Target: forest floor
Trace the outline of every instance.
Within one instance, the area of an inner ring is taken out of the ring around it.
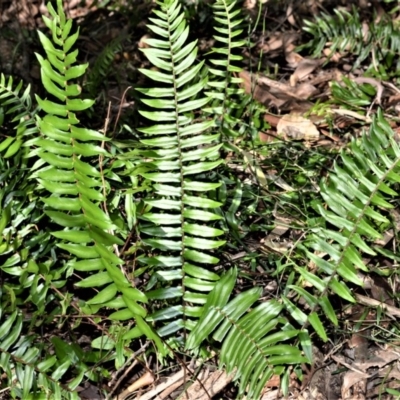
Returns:
[[[353,139],[369,128],[377,108],[381,107],[395,134],[400,135],[400,38],[400,16],[397,2],[369,1],[309,0],[299,1],[267,0],[260,9],[255,0],[246,0],[241,6],[246,20],[249,24],[248,39],[252,43],[243,53],[243,88],[263,107],[258,122],[259,128],[255,138],[235,138],[235,144],[250,153],[254,140],[260,146],[256,156],[259,160],[258,169],[243,171],[244,179],[258,176],[260,188],[276,199],[293,189],[299,190],[306,182],[316,182],[325,174],[339,152]],[[315,364],[310,368],[304,367],[304,379],[301,383],[294,374],[291,378],[289,398],[302,400],[375,399],[395,399],[395,389],[400,390],[400,333],[398,299],[398,256],[390,258],[364,259],[372,268],[378,265],[389,273],[374,273],[365,278],[365,290],[359,293],[358,304],[340,311],[340,327],[329,332],[329,343],[315,347]],[[97,97],[96,111],[83,122],[101,130],[107,117],[109,128],[117,139],[122,136],[123,126],[139,124],[133,87],[139,87],[146,83],[137,68],[150,67],[140,50],[144,45],[143,39],[149,34],[146,23],[154,4],[135,1],[72,1],[68,2],[67,13],[80,27],[81,36],[78,43],[81,59],[90,62],[93,86],[85,89]],[[207,399],[202,390],[219,391],[214,399],[234,399],[237,393],[231,377],[218,371],[212,362],[205,368],[199,368],[198,380],[182,395],[186,374],[177,364],[170,369],[158,370],[156,361],[147,359],[147,364],[114,372],[118,379],[104,384],[108,391],[113,391],[116,399],[174,399],[181,395],[188,399]],[[40,71],[33,52],[41,49],[34,30],[45,28],[40,18],[43,8],[40,1],[28,0],[12,1],[2,0],[0,4],[0,71],[30,83],[37,94],[41,92]],[[241,256],[242,251],[251,251],[264,256],[266,262],[279,258],[301,234],[301,229],[287,228],[295,224],[290,213],[283,207],[260,217],[272,230],[247,235],[244,241],[247,247],[228,249],[230,259],[241,259],[241,263],[251,263],[255,258]],[[208,2],[195,5],[188,1],[187,12],[192,36],[199,39],[200,54],[206,54],[213,45]],[[305,21],[316,22],[316,15],[334,15],[340,9],[359,18],[358,32],[331,23],[328,17],[318,27]],[[393,209],[394,226],[388,228],[379,246],[397,256],[400,225],[400,210]],[[263,400],[281,399],[278,379],[271,377],[264,390]],[[255,270],[254,279],[271,293],[277,290],[276,278],[262,276],[263,269]],[[97,388],[88,384],[80,393],[82,399],[102,399]],[[100,56],[106,58],[111,56],[106,72],[93,68]],[[385,33],[372,28],[385,18],[392,27]],[[338,41],[341,32],[347,33],[347,44]],[[305,195],[298,201],[308,201],[312,196]],[[325,155],[325,163],[315,155]]]

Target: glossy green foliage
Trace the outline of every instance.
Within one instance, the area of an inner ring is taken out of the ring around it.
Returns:
[[[236,270],[231,270],[220,279],[208,297],[203,309],[201,318],[189,336],[186,345],[188,349],[194,349],[201,345],[204,341],[212,339],[223,343],[219,357],[221,366],[225,367],[228,374],[235,371],[234,380],[239,380],[239,397],[246,393],[248,398],[258,399],[267,381],[274,375],[284,375],[287,365],[307,363],[311,360],[303,356],[301,350],[295,346],[291,345],[291,339],[300,337],[303,332],[302,344],[308,336],[306,331],[301,332],[293,327],[281,314],[283,307],[282,303],[275,300],[266,301],[255,306],[262,293],[262,288],[254,288],[243,292],[232,300],[228,301],[231,293],[236,283]],[[309,346],[305,345],[306,355],[310,354]]]
[[[244,125],[241,118],[249,99],[244,93],[244,91],[240,86],[242,79],[236,75],[243,70],[238,65],[242,58],[240,53],[246,42],[240,38],[243,34],[241,12],[237,5],[236,1],[230,0],[218,0],[213,3],[214,27],[216,33],[213,37],[215,40],[215,47],[212,48],[210,58],[208,59],[210,78],[207,86],[207,90],[206,94],[213,99],[209,107],[203,111],[209,112],[216,118],[221,133],[225,139],[235,137],[242,133]]]
[[[369,273],[362,256],[375,256],[381,250],[373,244],[390,224],[388,216],[398,195],[400,149],[381,113],[375,117],[369,133],[354,141],[321,185],[321,198],[312,204],[321,216],[318,224],[310,220],[307,238],[293,252],[293,260],[300,260],[281,281],[285,283],[279,299],[265,301],[258,286],[235,295],[237,270],[218,268],[217,250],[225,243],[225,228],[236,238],[243,234],[237,217],[244,197],[241,182],[228,193],[219,179],[222,143],[242,132],[241,113],[246,104],[238,101],[242,94],[239,79],[231,74],[241,71],[236,65],[240,60],[242,21],[233,1],[218,0],[213,4],[215,27],[215,46],[207,63],[198,61],[196,41],[188,43],[189,31],[181,6],[177,0],[160,1],[148,25],[153,34],[143,52],[155,69],[141,69],[152,84],[140,89],[142,116],[151,121],[150,126],[141,128],[140,141],[131,152],[123,152],[131,144],[123,144],[112,163],[106,163],[114,144],[104,134],[79,126],[78,114],[92,106],[94,100],[81,98],[81,88],[75,82],[84,76],[87,65],[77,64],[77,51],[72,50],[80,33],[71,31],[72,22],[66,19],[59,0],[56,10],[49,4],[50,18],[43,18],[52,35],[39,34],[45,54],[38,55],[42,80],[49,98],[36,97],[41,110],[38,114],[32,106],[28,88],[21,94],[21,83],[14,88],[12,79],[0,78],[0,125],[11,126],[0,143],[0,270],[5,277],[0,304],[0,371],[13,398],[78,398],[74,391],[86,378],[95,381],[108,373],[99,366],[102,361],[115,361],[116,368],[122,367],[131,353],[128,346],[132,340],[144,336],[154,341],[161,357],[168,352],[160,336],[196,356],[210,346],[219,350],[219,362],[238,382],[240,394],[256,400],[270,377],[280,375],[283,391],[287,390],[291,367],[312,362],[312,335],[328,340],[327,321],[337,326],[338,319],[329,295],[334,294],[349,302],[354,302],[351,287],[363,285],[358,273]],[[76,289],[93,290],[96,294],[87,301],[79,300],[80,313],[93,315],[107,310],[108,324],[106,334],[92,339],[93,352],[84,351],[75,343],[70,344],[55,337],[48,343],[41,341],[35,330],[54,322],[54,315],[70,315],[73,292],[66,291],[66,282],[75,273],[82,278],[74,283]],[[136,231],[138,240],[132,245],[136,266],[133,272],[126,267],[119,253],[129,230]],[[106,174],[117,180],[118,168],[125,168],[124,177],[131,180],[131,187],[117,195]],[[348,105],[349,93],[358,88],[350,84],[332,89]],[[146,270],[146,289],[134,287],[132,281]],[[124,216],[108,213],[112,202],[115,211],[124,195]],[[105,74],[112,50],[104,50],[104,70],[99,66],[99,77]],[[358,93],[353,98],[354,107],[371,98]],[[250,162],[244,150],[237,149],[237,154]],[[220,208],[229,193],[227,211]],[[386,256],[399,260],[397,255],[384,250]],[[89,365],[96,363],[96,372]]]
[[[380,248],[372,243],[382,238],[383,231],[391,224],[388,216],[393,208],[393,203],[398,197],[398,184],[400,180],[400,147],[393,137],[393,132],[379,109],[370,128],[359,140],[353,139],[349,152],[343,152],[340,163],[335,163],[333,171],[320,184],[322,201],[315,201],[314,207],[330,227],[310,226],[310,233],[304,243],[300,246],[305,252],[310,265],[294,268],[299,278],[298,284],[288,286],[286,290],[293,290],[306,301],[311,311],[308,316],[301,311],[287,298],[282,298],[291,314],[303,324],[310,323],[324,341],[328,340],[324,327],[315,311],[321,309],[326,316],[334,325],[338,324],[336,313],[328,297],[328,293],[334,293],[349,302],[355,302],[351,289],[348,284],[363,286],[361,274],[370,272],[363,259],[364,256],[376,256]],[[394,258],[394,254],[386,250],[385,255]],[[312,287],[313,291],[304,289],[305,286]]]
[[[28,330],[31,323],[22,309],[17,309],[10,313],[8,312],[10,303],[10,288],[6,287],[0,291],[0,370],[2,374],[2,383],[8,382],[8,386],[1,390],[6,392],[7,398],[33,400],[45,398],[72,400],[79,400],[80,398],[76,389],[83,380],[88,378],[96,380],[96,375],[89,366],[87,362],[101,361],[95,353],[84,352],[77,343],[69,344],[54,336],[47,342],[40,335],[32,333],[22,334]],[[67,384],[60,383],[70,374],[74,377],[68,380]],[[7,313],[7,318],[3,313]]]
[[[29,160],[26,156],[29,149],[23,145],[29,141],[29,137],[38,132],[35,122],[28,86],[21,95],[22,82],[14,88],[12,78],[6,79],[2,74],[0,83],[1,87],[0,103],[2,107],[2,114],[0,129],[6,133],[0,145],[2,151],[0,158],[0,251],[2,282],[0,290],[0,370],[2,377],[0,388],[7,398],[23,399],[33,399],[35,395],[44,397],[47,392],[57,394],[59,398],[76,399],[76,394],[63,388],[52,376],[62,363],[56,356],[52,356],[43,350],[43,345],[36,334],[32,333],[32,327],[41,328],[49,322],[44,316],[46,307],[54,298],[50,293],[52,287],[62,288],[66,282],[62,278],[66,267],[59,266],[55,267],[52,251],[55,242],[47,232],[39,231],[37,227],[44,215],[38,206],[38,196],[34,193],[36,184],[29,177]],[[53,266],[52,275],[48,274],[49,268]],[[29,315],[25,312],[29,303]],[[61,312],[56,306],[55,311]]]
[[[370,57],[374,60],[373,65],[369,69],[369,73],[383,79],[389,79],[388,72],[391,68],[398,77],[398,70],[399,60],[398,51],[400,40],[400,34],[395,22],[390,17],[385,16],[372,23],[368,24],[367,29],[363,26],[359,11],[355,6],[351,12],[344,9],[334,9],[334,15],[323,13],[316,17],[315,21],[305,21],[305,31],[313,36],[307,44],[300,46],[300,50],[306,48],[312,50],[313,57],[319,57],[324,49],[329,44],[330,55],[333,56],[335,52],[344,53],[348,53],[357,58],[353,68],[358,68],[363,61]],[[379,42],[379,47],[375,46]],[[374,67],[378,65],[377,69]]]
[[[367,84],[360,85],[350,79],[346,77],[343,77],[342,82],[338,82],[334,81],[331,86],[332,96],[335,103],[341,104],[344,108],[353,109],[359,113],[360,107],[370,106],[374,101],[374,97],[376,93],[376,89],[372,86]],[[362,118],[361,114],[359,118]]]
[[[140,70],[155,83],[149,88],[138,89],[142,94],[141,100],[149,109],[139,111],[143,116],[157,124],[141,129],[142,135],[141,143],[147,148],[140,152],[142,161],[133,173],[148,182],[151,189],[144,200],[145,206],[139,227],[144,246],[151,250],[152,256],[138,259],[144,265],[150,265],[153,269],[151,286],[155,289],[148,293],[149,298],[156,300],[168,300],[169,306],[151,315],[149,319],[155,321],[163,320],[167,323],[158,331],[160,335],[166,336],[183,327],[183,313],[188,317],[198,317],[200,306],[205,303],[207,293],[212,289],[219,276],[208,269],[208,265],[215,265],[218,261],[212,251],[225,243],[220,238],[223,232],[213,226],[222,217],[214,211],[221,205],[207,195],[220,184],[212,181],[210,172],[223,162],[219,157],[220,135],[212,130],[215,124],[213,120],[196,120],[195,113],[209,102],[209,98],[202,94],[207,82],[207,72],[202,62],[198,63],[196,42],[187,43],[189,29],[178,1],[159,2],[160,8],[154,11],[156,17],[151,18],[148,27],[156,37],[146,40],[150,47],[142,50],[150,61],[158,70]],[[184,304],[189,301],[193,306]],[[185,327],[190,330],[189,322]]]
[[[57,0],[57,12],[49,3],[48,8],[51,18],[43,17],[45,23],[52,33],[51,40],[39,31],[39,37],[47,57],[36,54],[41,67],[41,78],[46,91],[57,100],[36,98],[45,116],[36,119],[41,135],[34,143],[40,150],[33,150],[42,159],[36,166],[35,176],[41,188],[45,189],[42,200],[45,205],[45,214],[61,228],[50,232],[57,240],[58,252],[69,254],[68,268],[90,273],[88,277],[76,285],[82,287],[95,287],[101,290],[89,304],[95,304],[97,309],[109,306],[110,292],[112,297],[119,293],[121,301],[119,307],[124,310],[126,318],[134,319],[140,332],[155,340],[161,353],[165,350],[158,338],[144,320],[147,310],[139,303],[146,303],[147,299],[145,295],[133,287],[119,266],[124,263],[115,252],[116,246],[124,243],[116,234],[116,226],[102,207],[106,201],[107,188],[97,164],[101,157],[109,155],[102,144],[110,139],[96,131],[80,127],[76,112],[86,110],[93,104],[93,100],[79,98],[81,87],[73,82],[85,73],[88,64],[76,64],[78,50],[72,50],[80,32],[71,33],[72,20],[66,19],[62,6],[61,0]]]
[[[138,259],[144,265],[150,265],[153,271],[147,295],[150,300],[164,300],[169,305],[151,314],[147,319],[161,326],[157,332],[162,336],[168,336],[183,328],[190,332],[185,345],[187,350],[196,351],[211,339],[223,343],[219,360],[229,373],[236,370],[235,379],[239,381],[240,395],[246,394],[251,398],[258,398],[265,384],[273,374],[281,375],[283,380],[287,373],[287,365],[297,365],[311,360],[310,340],[307,332],[296,329],[281,314],[284,306],[277,302],[258,303],[262,290],[258,288],[247,291],[230,300],[236,284],[237,272],[233,269],[221,277],[211,268],[219,261],[211,252],[223,244],[218,238],[223,232],[212,225],[220,219],[219,204],[207,194],[220,185],[207,180],[210,171],[220,165],[219,150],[223,138],[230,135],[229,130],[236,126],[234,97],[243,92],[237,86],[241,81],[231,75],[241,70],[231,63],[242,59],[232,54],[232,50],[244,44],[236,38],[242,33],[237,27],[241,22],[234,2],[217,1],[214,5],[218,47],[214,48],[209,71],[202,71],[202,63],[196,64],[196,43],[184,44],[189,32],[176,1],[165,1],[155,13],[158,18],[151,18],[149,28],[159,37],[146,40],[151,47],[143,50],[150,61],[158,70],[141,70],[145,75],[157,83],[140,90],[142,102],[150,109],[141,111],[142,115],[158,124],[140,129],[145,136],[141,141],[147,148],[139,153],[143,158],[134,172],[149,182],[139,228],[142,241],[153,255]],[[237,209],[233,200],[227,219],[232,220]],[[299,338],[307,357],[292,342]],[[195,122],[193,112],[201,108],[205,111]],[[207,105],[210,98],[211,107],[202,108]],[[209,98],[203,98],[202,89]],[[207,74],[212,77],[207,83]]]
[[[12,116],[11,124],[14,124],[14,134],[10,135],[8,130],[8,135],[0,141],[0,151],[3,158],[11,158],[18,152],[22,145],[24,140],[37,133],[37,128],[34,117],[37,109],[33,109],[30,94],[30,85],[28,85],[22,94],[20,93],[23,85],[22,80],[15,88],[13,85],[13,78],[9,77],[7,80],[3,73],[0,76],[0,127],[6,122],[8,116]]]

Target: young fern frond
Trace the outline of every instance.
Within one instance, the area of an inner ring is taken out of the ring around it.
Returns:
[[[120,35],[105,46],[104,48],[98,56],[93,66],[89,72],[86,77],[86,90],[92,98],[99,94],[99,90],[110,72],[112,64],[114,60],[116,54],[122,50],[122,46],[121,43],[123,39],[123,35]]]
[[[307,302],[311,310],[308,317],[286,298],[282,299],[301,324],[311,324],[324,341],[328,338],[316,312],[320,307],[329,320],[337,326],[338,322],[333,306],[328,297],[331,292],[350,302],[355,302],[351,289],[346,282],[359,286],[364,286],[358,273],[368,273],[368,269],[363,260],[363,255],[376,256],[377,252],[371,244],[383,236],[379,226],[385,226],[391,222],[385,215],[394,207],[390,202],[399,197],[397,187],[400,180],[400,147],[393,137],[393,132],[379,109],[367,134],[365,132],[360,140],[353,139],[350,148],[350,155],[343,152],[340,165],[336,162],[333,172],[321,184],[321,193],[324,203],[316,202],[315,207],[324,219],[333,228],[317,227],[310,227],[310,234],[302,247],[314,267],[310,271],[310,265],[295,268],[299,278],[296,285],[289,285],[288,290],[294,290]],[[305,284],[310,287],[314,288],[305,290]]]
[[[213,227],[212,222],[222,218],[213,211],[220,203],[210,199],[207,193],[221,185],[210,180],[210,172],[223,162],[219,157],[220,135],[209,131],[215,124],[213,120],[196,122],[194,113],[208,103],[209,99],[201,94],[207,83],[203,68],[203,62],[196,62],[197,50],[195,41],[185,45],[189,32],[178,0],[159,2],[160,9],[153,11],[158,18],[151,18],[148,27],[159,37],[145,40],[152,47],[142,50],[158,71],[141,69],[142,73],[157,83],[157,87],[138,89],[143,95],[142,102],[155,111],[139,111],[143,116],[157,123],[151,127],[139,129],[145,135],[141,142],[149,149],[141,152],[143,161],[135,172],[152,183],[153,190],[145,199],[146,211],[141,217],[140,232],[143,244],[152,249],[153,256],[139,258],[140,262],[154,268],[153,285],[157,283],[157,288],[147,293],[149,299],[166,300],[171,304],[176,299],[175,304],[151,315],[148,319],[168,321],[158,332],[163,336],[168,335],[183,327],[190,329],[192,324],[186,317],[198,317],[201,305],[206,301],[206,295],[220,277],[206,267],[219,261],[211,252],[225,242],[217,238],[224,232]],[[183,285],[168,287],[178,280]],[[167,323],[173,317],[173,322]]]
[[[72,255],[68,265],[70,271],[75,270],[91,273],[89,278],[75,285],[85,287],[105,287],[92,300],[97,309],[108,306],[108,301],[120,293],[118,314],[136,321],[136,335],[144,334],[156,341],[160,352],[164,353],[164,347],[158,337],[145,322],[146,311],[140,303],[148,302],[146,296],[137,289],[133,287],[119,267],[124,263],[113,251],[113,246],[120,245],[124,242],[113,233],[118,229],[101,207],[101,203],[105,201],[101,172],[90,162],[96,157],[109,155],[100,143],[110,140],[98,131],[78,127],[79,121],[74,113],[92,107],[93,100],[76,98],[81,94],[81,87],[71,82],[84,74],[88,64],[80,65],[76,64],[78,50],[70,51],[79,36],[79,31],[71,34],[72,20],[66,20],[61,0],[57,0],[57,12],[49,2],[48,9],[52,18],[42,17],[52,34],[52,41],[39,31],[39,37],[46,54],[46,58],[37,54],[41,69],[41,77],[46,90],[59,101],[54,101],[36,96],[38,103],[45,114],[43,118],[36,118],[42,137],[36,140],[34,144],[39,147],[38,154],[44,166],[34,173],[40,184],[51,195],[41,198],[46,207],[45,212],[49,218],[64,229],[50,232],[59,240],[57,246]]]
[[[240,123],[236,116],[241,107],[238,96],[244,96],[244,90],[239,86],[242,82],[241,78],[234,76],[243,70],[235,64],[242,60],[242,55],[235,54],[235,50],[243,48],[246,42],[237,38],[243,33],[243,29],[238,28],[243,21],[239,16],[241,11],[240,9],[234,9],[237,3],[236,0],[216,0],[213,6],[213,11],[215,24],[214,28],[218,33],[213,36],[216,42],[216,46],[212,48],[211,57],[208,61],[211,65],[209,69],[210,77],[207,87],[208,91],[205,93],[214,100],[210,108],[206,108],[205,111],[217,116],[221,131],[224,137],[234,137],[238,135],[233,128]]]

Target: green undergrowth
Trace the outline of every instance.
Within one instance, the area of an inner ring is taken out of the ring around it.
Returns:
[[[153,68],[139,70],[152,84],[137,89],[143,125],[129,127],[132,138],[117,142],[104,133],[83,126],[81,122],[95,100],[82,97],[82,88],[75,81],[83,81],[88,65],[77,62],[78,50],[73,48],[79,36],[57,0],[57,9],[48,4],[49,17],[42,17],[50,34],[38,33],[43,52],[37,56],[47,97],[30,97],[30,88],[1,75],[0,86],[1,158],[0,186],[1,216],[0,367],[3,377],[1,387],[12,398],[79,399],[77,387],[111,379],[110,368],[121,369],[144,340],[153,344],[145,351],[156,354],[158,361],[167,366],[178,352],[204,360],[216,353],[220,367],[235,374],[239,397],[258,399],[267,381],[274,375],[280,375],[282,392],[288,393],[290,375],[293,371],[303,380],[302,365],[313,363],[312,346],[317,341],[327,342],[329,332],[339,326],[337,299],[346,304],[355,303],[354,291],[363,284],[360,274],[370,273],[362,258],[381,256],[397,261],[397,255],[374,244],[388,228],[398,197],[400,149],[380,109],[372,119],[371,128],[336,156],[300,147],[267,146],[254,142],[261,109],[245,96],[238,77],[247,28],[235,1],[217,0],[212,5],[216,41],[211,53],[199,61],[196,41],[191,41],[183,9],[177,0],[158,2],[147,25],[152,35],[143,51]],[[268,256],[249,245],[248,238],[260,238],[275,226],[278,213],[289,218],[291,227],[299,232],[290,251]],[[105,50],[103,64],[91,71],[94,83],[107,74],[110,49]],[[279,282],[274,297],[263,289],[265,280]],[[352,90],[340,86],[335,97],[346,100]],[[285,150],[297,155],[296,162],[283,162]],[[321,181],[318,171],[328,164],[329,171]],[[83,346],[77,338],[89,335],[90,345]],[[245,249],[244,257],[231,262],[232,255]],[[279,173],[274,176],[266,173],[273,164]],[[94,84],[85,92],[96,96]]]
[[[335,10],[333,15],[322,13],[312,21],[306,20],[303,30],[311,36],[311,40],[300,46],[298,50],[310,50],[313,57],[320,57],[325,47],[329,49],[327,63],[336,52],[342,57],[349,55],[355,58],[353,69],[359,68],[364,62],[368,61],[365,76],[380,78],[386,80],[399,77],[399,46],[400,34],[398,21],[392,19],[391,15],[395,10],[378,19],[372,19],[364,25],[358,9],[354,5],[351,13],[344,8]]]

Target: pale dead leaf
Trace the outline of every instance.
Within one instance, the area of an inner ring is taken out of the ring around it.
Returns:
[[[369,32],[370,31],[369,24],[365,22],[363,22],[362,25],[363,38],[364,42],[368,40]]]
[[[297,83],[307,78],[315,69],[321,65],[322,61],[320,60],[313,59],[303,58],[298,65],[296,69],[290,78],[290,82],[291,86],[296,86]]]
[[[304,140],[309,142],[319,140],[319,132],[313,122],[296,113],[292,113],[283,116],[279,121],[277,125],[277,133],[282,136],[286,140]]]
[[[279,399],[280,390],[278,388],[277,390],[273,390],[268,392],[261,397],[261,400],[274,400]]]
[[[186,392],[187,398],[191,400],[209,400],[211,396],[213,398],[231,382],[236,372],[234,372],[229,375],[224,371],[217,370],[211,373],[206,379],[202,379],[202,384],[200,384],[198,380],[192,385],[189,388]]]
[[[293,51],[295,47],[294,45],[290,45],[290,47],[294,47],[289,50],[285,51],[285,58],[288,64],[291,68],[295,68],[300,64],[303,59],[303,57],[299,54]]]
[[[169,376],[164,382],[160,383],[152,389],[141,396],[140,395],[140,400],[151,400],[168,388],[173,385],[174,385],[178,382],[184,383],[184,378],[190,379],[191,375],[188,370],[181,369],[173,375]],[[131,392],[127,392],[129,388],[123,392],[127,395],[124,397],[120,394],[117,399],[116,397],[114,400],[125,400],[126,397],[130,395]],[[194,370],[200,365],[197,362],[190,366],[191,369]]]
[[[124,399],[131,394],[137,390],[153,383],[155,379],[153,374],[149,371],[146,371],[144,375],[142,375],[139,379],[134,382],[118,396],[118,398],[123,399]]]
[[[340,60],[342,56],[339,52],[334,52],[336,53],[332,54],[332,50],[330,48],[326,48],[323,50],[323,54],[327,57],[329,57],[330,61],[338,63]]]
[[[355,111],[345,109],[341,108],[337,108],[339,109],[334,109],[331,111],[335,112],[333,113],[342,116],[347,116],[360,120],[364,121],[367,123],[371,123],[372,121],[372,119],[370,117],[362,115]]]
[[[286,53],[291,53],[295,48],[294,42],[299,39],[299,33],[291,31],[288,32],[277,32],[273,34],[269,37],[269,40],[260,47],[264,54],[277,51],[282,49]]]
[[[383,88],[384,90],[382,83],[377,80],[373,78],[365,77],[357,77],[353,79],[355,80],[354,81],[359,84],[369,84],[375,87],[377,91],[376,98],[376,102],[377,104],[381,104],[382,95],[383,93]]]
[[[146,34],[142,36],[138,43],[138,48],[148,48],[150,47],[147,42],[147,38],[148,39],[152,37],[148,34]]]
[[[293,26],[296,26],[296,21],[293,14],[293,3],[291,2],[287,7],[286,15],[289,23]]]
[[[169,398],[170,398],[171,393],[172,393],[185,383],[185,379],[184,375],[181,379],[172,384],[168,387],[162,392],[156,396],[154,400],[163,400]],[[197,385],[199,380],[202,382],[208,375],[209,377],[210,372],[208,368],[204,368],[197,374],[196,379]],[[193,385],[189,387],[189,388],[185,394],[186,394],[186,398],[192,400],[192,398],[189,393]],[[140,400],[140,397],[139,399],[136,400]],[[185,399],[185,397],[182,398]],[[187,382],[187,377],[186,380]]]
[[[301,83],[301,84],[294,88],[293,92],[296,97],[300,99],[304,99],[304,100],[308,99],[314,95],[319,91],[316,87],[309,83]]]
[[[257,4],[257,0],[245,0],[243,7],[247,10],[250,11],[254,10]]]
[[[279,32],[272,35],[271,36],[267,42],[263,45],[262,49],[264,54],[277,50],[283,47],[283,45],[284,41],[282,33]],[[251,0],[246,0],[249,1]]]
[[[344,376],[341,390],[342,398],[343,399],[353,400],[358,399],[360,400],[365,399],[366,382],[367,382],[366,378],[361,374],[357,372],[353,371],[348,371]],[[356,397],[354,392],[358,392],[357,395],[363,397]],[[350,390],[355,386],[357,386],[354,390]]]

